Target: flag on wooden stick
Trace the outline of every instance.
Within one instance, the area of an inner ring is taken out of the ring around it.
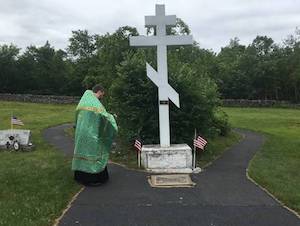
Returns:
[[[137,151],[137,156],[138,166],[140,169],[141,165],[141,156],[142,144],[139,140],[135,140],[134,147],[135,147]]]
[[[194,146],[203,150],[204,150],[205,147],[208,142],[203,138],[200,136],[198,136],[197,139],[194,139]]]
[[[11,124],[13,125],[17,125],[24,126],[24,123],[19,119],[15,116],[12,116],[11,119]]]
[[[140,141],[139,140],[135,140],[134,147],[139,151],[143,150],[142,149],[142,145]]]

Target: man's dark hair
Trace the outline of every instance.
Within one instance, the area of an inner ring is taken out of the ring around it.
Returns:
[[[99,84],[98,84],[96,85],[92,88],[92,90],[95,94],[96,93],[99,91],[104,92],[104,90],[103,86],[102,86]]]

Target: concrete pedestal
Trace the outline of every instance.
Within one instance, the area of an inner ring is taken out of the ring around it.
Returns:
[[[141,165],[148,171],[158,173],[193,173],[192,166],[192,149],[186,144],[175,144],[168,147],[162,147],[159,145],[143,145],[141,153]]]

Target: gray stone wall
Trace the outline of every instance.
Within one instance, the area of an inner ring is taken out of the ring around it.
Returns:
[[[266,100],[256,100],[238,99],[223,99],[222,102],[223,102],[223,106],[234,107],[293,107],[300,107],[300,104],[294,104],[287,101]]]
[[[42,95],[22,94],[6,94],[0,93],[0,100],[5,101],[10,101],[27,102],[38,103],[57,104],[74,104],[79,102],[80,98],[81,97],[71,96],[60,96],[46,95]]]
[[[80,98],[79,96],[65,96],[43,95],[21,94],[6,94],[0,93],[0,100],[4,101],[8,101],[29,102],[36,103],[59,104],[76,104],[79,102]],[[223,106],[234,107],[290,107],[295,107],[300,108],[300,104],[293,104],[289,102],[285,101],[267,100],[256,100],[236,99],[223,99],[222,102],[223,102]]]

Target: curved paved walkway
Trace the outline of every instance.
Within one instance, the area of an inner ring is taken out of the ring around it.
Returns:
[[[193,188],[179,188],[165,189],[151,188],[146,179],[147,173],[130,170],[113,164],[109,164],[110,181],[102,187],[86,187],[79,195],[70,208],[62,218],[59,225],[82,225],[86,226],[101,225],[122,225],[126,226],[141,225],[175,225],[236,226],[300,226],[300,220],[295,215],[284,208],[275,200],[246,178],[246,169],[250,160],[263,143],[263,136],[247,131],[239,131],[246,137],[241,142],[235,145],[203,172],[191,177],[198,184]],[[60,149],[67,155],[71,156],[73,152],[73,141],[65,135],[63,131],[68,125],[63,125],[45,130],[44,135],[46,140]]]

